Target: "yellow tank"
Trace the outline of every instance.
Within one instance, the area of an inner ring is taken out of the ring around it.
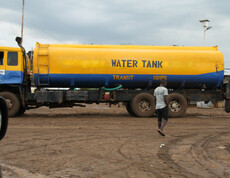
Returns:
[[[85,87],[89,88],[106,87],[114,87],[121,84],[125,88],[146,88],[158,86],[159,80],[164,79],[168,80],[168,87],[174,89],[181,88],[199,88],[206,87],[207,89],[212,88],[219,87],[222,82],[224,74],[224,62],[222,53],[215,47],[189,47],[167,46],[163,47],[155,46],[112,45],[69,45],[43,44],[37,43],[36,47],[34,51],[33,68],[34,81],[36,86],[55,87]]]

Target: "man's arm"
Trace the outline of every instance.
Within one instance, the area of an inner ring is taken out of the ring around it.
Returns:
[[[154,105],[156,105],[156,96],[154,96]]]
[[[164,100],[167,107],[169,106],[168,99],[168,92],[167,88],[165,88],[164,95]]]
[[[168,99],[168,95],[164,95],[164,101],[165,101],[167,108],[169,106]]]

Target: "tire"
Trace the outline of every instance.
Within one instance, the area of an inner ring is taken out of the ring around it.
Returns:
[[[7,131],[8,123],[8,108],[5,100],[1,97],[0,98],[0,139],[1,141],[4,137]]]
[[[8,92],[0,92],[0,96],[2,96],[6,101],[8,108],[8,115],[9,117],[13,117],[16,116],[20,109],[20,103],[18,98],[14,93]]]
[[[187,109],[187,101],[183,95],[176,93],[172,93],[168,96],[169,110],[169,117],[182,117],[185,113]]]
[[[131,116],[137,116],[132,110],[130,104],[131,103],[127,103],[126,105],[126,109]]]
[[[228,114],[230,111],[230,99],[226,99],[225,102],[225,110]]]
[[[149,93],[142,93],[135,95],[130,104],[130,107],[132,111],[136,116],[141,117],[150,117],[154,115],[155,111],[154,96]]]

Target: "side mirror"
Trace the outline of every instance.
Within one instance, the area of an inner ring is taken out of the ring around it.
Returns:
[[[22,38],[20,37],[16,37],[15,41],[18,43],[18,46],[21,46],[22,42]]]
[[[6,133],[8,125],[8,107],[6,102],[5,99],[4,100],[1,96],[0,99],[0,139],[1,141],[4,137]]]

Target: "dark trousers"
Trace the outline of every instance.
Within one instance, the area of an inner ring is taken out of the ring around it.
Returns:
[[[161,123],[162,122],[162,118],[164,118],[165,121],[168,121],[168,107],[167,106],[161,109],[158,109],[156,110],[158,119],[158,123]]]

